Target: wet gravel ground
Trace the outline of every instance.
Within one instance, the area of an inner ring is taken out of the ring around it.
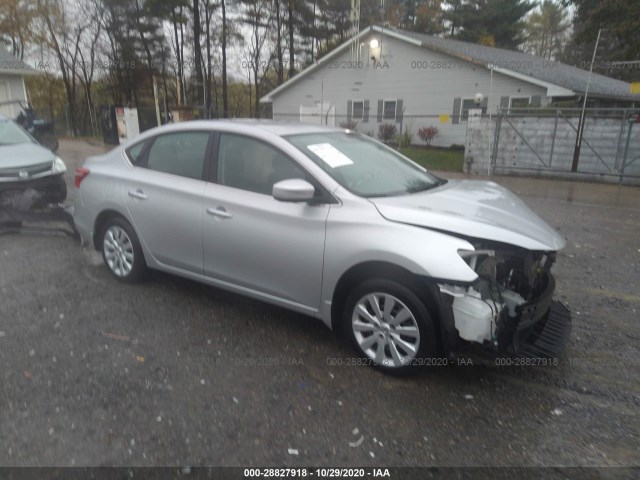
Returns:
[[[353,357],[350,349],[318,321],[215,289],[156,272],[147,283],[129,287],[112,280],[98,255],[60,234],[12,233],[0,237],[0,466],[100,465],[177,466],[185,465],[394,466],[638,466],[640,462],[640,188],[570,182],[497,177],[493,179],[520,194],[527,204],[569,239],[555,266],[558,297],[569,304],[574,316],[572,340],[556,366],[521,367],[452,365],[424,368],[414,378],[397,379],[363,366],[347,365]],[[73,170],[84,156],[101,148],[63,140],[59,153]]]

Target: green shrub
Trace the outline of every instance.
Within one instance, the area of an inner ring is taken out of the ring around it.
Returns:
[[[410,126],[406,126],[403,130],[402,134],[396,136],[396,140],[399,147],[407,147],[411,145],[413,141],[414,137],[413,133]]]

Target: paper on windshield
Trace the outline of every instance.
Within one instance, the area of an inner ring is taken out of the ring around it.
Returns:
[[[309,145],[306,147],[332,168],[335,168],[348,165],[352,165],[353,161],[329,143],[322,143],[320,144],[315,144]]]

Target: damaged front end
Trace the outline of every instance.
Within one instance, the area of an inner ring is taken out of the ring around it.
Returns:
[[[65,234],[79,241],[80,239],[78,232],[76,231],[71,208],[62,204],[48,204],[42,206],[42,194],[31,187],[24,190],[0,190],[0,235],[7,233],[29,232],[34,233],[47,233],[56,232]]]
[[[569,338],[571,327],[570,311],[562,304],[553,300],[555,280],[550,270],[555,260],[556,252],[531,251],[507,245],[487,242],[473,245],[477,250],[459,252],[478,276],[477,281],[469,286],[439,284],[440,290],[450,307],[459,338],[472,344],[480,344],[486,349],[498,354],[512,353],[520,356],[533,357],[555,357],[563,349]]]

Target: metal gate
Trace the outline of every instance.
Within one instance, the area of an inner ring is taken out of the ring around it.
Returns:
[[[635,122],[639,119],[640,109],[587,109],[584,122],[582,144],[576,170],[572,170],[576,140],[581,109],[500,109],[496,118],[490,168],[491,173],[514,173],[519,172],[536,174],[573,173],[594,177],[606,177],[610,180],[620,179],[640,180],[640,124]]]

